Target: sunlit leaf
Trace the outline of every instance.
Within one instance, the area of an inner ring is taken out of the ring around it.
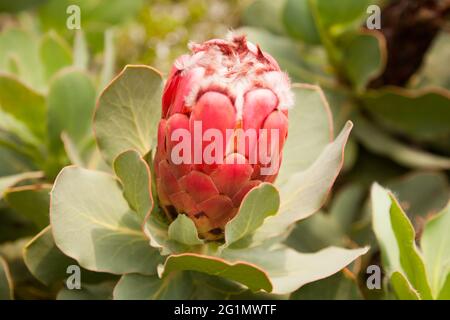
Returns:
[[[160,117],[160,108],[162,88],[163,81],[160,73],[149,67],[145,66],[131,66],[129,65],[116,77],[104,91],[100,97],[98,103],[98,107],[95,114],[94,123],[98,146],[106,160],[111,163],[118,154],[129,149],[135,149],[143,156],[148,153],[151,148],[154,147],[158,121]]]
[[[449,232],[450,228],[450,203],[448,203],[447,207],[435,217],[428,221],[424,229],[420,243],[423,254],[424,262],[428,272],[428,277],[434,297],[437,297],[444,287],[450,271],[450,236]]]
[[[118,274],[137,272],[145,274],[154,274],[157,266],[160,262],[160,256],[158,251],[150,246],[147,239],[141,229],[141,223],[135,213],[130,210],[115,179],[106,173],[73,167],[65,167],[57,177],[51,196],[50,216],[55,242],[60,249],[68,256],[77,260],[80,265],[88,270]]]

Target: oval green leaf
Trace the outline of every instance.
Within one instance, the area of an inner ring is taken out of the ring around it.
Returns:
[[[18,213],[32,221],[40,231],[49,224],[49,206],[51,185],[43,185],[39,184],[37,185],[23,186],[9,189],[5,194],[5,200],[11,208],[15,210]]]
[[[280,203],[280,197],[276,188],[271,184],[267,183],[263,183],[252,189],[244,198],[237,214],[233,219],[226,224],[225,233],[226,247],[251,234],[262,225],[265,219],[270,216],[275,215],[278,211]]]
[[[170,239],[189,246],[201,245],[204,242],[198,237],[198,233],[194,222],[190,218],[183,214],[179,214],[175,220],[171,223],[168,229],[168,235]]]
[[[152,148],[156,138],[157,124],[160,118],[160,110],[163,80],[161,74],[151,67],[145,66],[136,66],[128,65],[122,71],[109,85],[100,96],[94,119],[94,127],[96,134],[98,146],[108,163],[112,163],[116,156],[122,152],[131,149],[137,150],[143,157]]]
[[[92,113],[95,106],[95,99],[96,95],[94,85],[88,75],[82,71],[71,69],[64,69],[55,76],[52,81],[50,86],[47,100],[48,108],[48,125],[49,139],[52,146],[58,148],[63,149],[63,144],[61,138],[61,133],[65,132],[76,145],[80,146],[91,134],[91,130]]]
[[[83,267],[89,270],[117,274],[131,273],[154,274],[156,270],[156,266],[161,262],[159,252],[150,246],[147,239],[141,229],[141,222],[136,215],[130,210],[117,181],[113,177],[106,173],[74,167],[65,167],[56,179],[51,195],[50,218],[56,245],[68,256],[74,258]]]
[[[145,160],[134,150],[128,150],[118,155],[113,164],[114,170],[117,176],[120,180],[122,184],[124,197],[128,202],[129,206],[138,214],[140,221],[144,221],[145,217],[150,213],[153,205],[153,201],[151,193],[151,176],[149,167]]]

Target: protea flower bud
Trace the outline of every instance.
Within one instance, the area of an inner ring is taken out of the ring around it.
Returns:
[[[281,152],[288,133],[288,109],[293,103],[289,80],[272,57],[242,37],[235,36],[229,41],[216,39],[200,44],[190,44],[192,55],[183,55],[176,60],[165,87],[162,102],[162,118],[159,124],[157,149],[154,162],[157,181],[157,190],[161,205],[171,220],[178,214],[186,214],[193,220],[202,239],[218,239],[222,237],[225,224],[235,216],[244,197],[250,190],[264,181],[273,182],[277,175],[281,161]]]

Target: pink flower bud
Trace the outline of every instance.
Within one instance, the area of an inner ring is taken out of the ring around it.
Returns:
[[[294,103],[289,80],[272,57],[246,40],[244,36],[234,36],[230,41],[214,39],[201,44],[190,44],[191,55],[184,55],[177,59],[167,80],[162,99],[162,118],[159,124],[157,149],[154,163],[157,180],[157,188],[160,204],[171,220],[178,214],[186,214],[194,221],[201,237],[205,239],[221,239],[226,223],[234,217],[245,195],[262,182],[274,182],[281,164],[282,151],[288,132],[288,109]]]

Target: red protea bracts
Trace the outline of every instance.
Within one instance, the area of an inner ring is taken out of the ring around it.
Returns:
[[[159,124],[157,149],[154,162],[160,203],[167,215],[172,219],[178,214],[186,214],[194,221],[201,237],[207,239],[217,239],[222,237],[225,224],[236,214],[244,196],[253,188],[264,181],[273,182],[277,175],[281,161],[281,154],[288,130],[288,108],[294,103],[287,74],[281,72],[276,61],[258,47],[246,41],[245,37],[234,37],[229,41],[216,39],[190,46],[192,54],[182,56],[175,62],[164,90],[162,101],[162,118]]]

